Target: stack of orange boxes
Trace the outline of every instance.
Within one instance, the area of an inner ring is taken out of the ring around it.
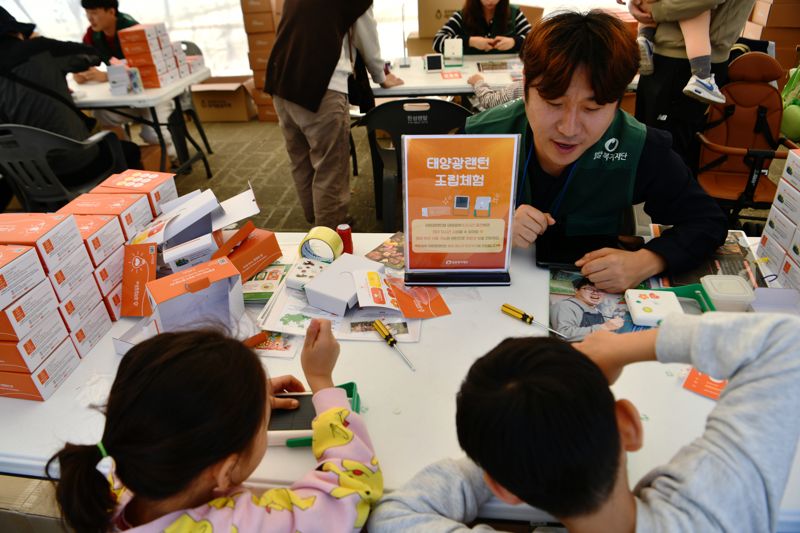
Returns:
[[[786,71],[796,66],[798,61],[798,55],[797,48],[800,43],[800,0],[756,0],[750,19],[746,24],[742,35],[747,38],[771,41],[775,42],[775,57]],[[786,82],[786,78],[782,77],[778,82],[781,89]]]
[[[267,63],[274,44],[278,19],[272,5],[274,0],[241,0],[245,30],[248,36],[249,60],[253,74],[255,89],[253,97],[258,109],[259,120],[274,122],[278,121],[270,95],[263,92]],[[282,7],[281,1],[276,7]]]
[[[160,88],[189,75],[189,69],[185,55],[178,44],[173,46],[163,23],[157,24],[139,24],[119,31],[118,34],[122,50],[129,67],[139,68],[144,88]]]
[[[44,401],[58,388],[77,366],[81,357],[85,356],[111,328],[111,322],[92,275],[92,263],[83,242],[74,217],[69,215],[30,213],[0,214],[0,333],[0,396]]]

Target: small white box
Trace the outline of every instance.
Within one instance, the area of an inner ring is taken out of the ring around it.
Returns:
[[[112,327],[112,323],[105,305],[103,302],[99,302],[89,314],[86,318],[70,335],[76,347],[81,358],[85,357]]]
[[[98,287],[94,278],[91,274],[86,276],[76,290],[71,293],[68,297],[59,304],[59,311],[61,316],[69,331],[76,329],[89,315],[96,305],[102,298]]]
[[[29,246],[11,245],[0,245],[0,308],[4,308],[44,280],[45,274],[35,249]]]
[[[146,194],[122,194],[88,193],[79,196],[60,209],[57,213],[67,213],[85,215],[114,215],[118,217],[126,240],[130,239],[139,231],[149,224],[153,218],[148,199]]]
[[[788,248],[792,241],[796,229],[796,225],[778,209],[773,206],[769,213],[764,232],[772,235],[783,248]]]
[[[178,272],[205,262],[210,261],[213,253],[217,251],[218,247],[210,232],[202,236],[172,247],[163,249],[163,261],[169,265],[173,272]]]
[[[755,254],[760,258],[767,258],[767,265],[770,271],[775,274],[778,274],[783,264],[783,262],[787,254],[786,250],[778,244],[777,240],[768,233],[765,232],[762,236]]]
[[[0,342],[0,371],[23,372],[31,372],[41,364],[68,334],[63,322],[59,317],[55,319],[41,319],[35,329],[27,336],[18,341]]]
[[[800,290],[800,268],[788,255],[784,260],[783,264],[778,275],[778,281],[781,286],[787,288],[791,287]]]
[[[684,312],[675,294],[669,291],[648,290],[638,289],[628,289],[625,293],[625,300],[634,325],[655,327],[659,325],[664,318],[670,314]]]
[[[780,179],[773,204],[773,207],[777,207],[784,215],[796,225],[800,220],[800,192],[784,179]]]
[[[94,270],[94,276],[101,293],[104,297],[108,295],[114,287],[122,282],[124,263],[124,247],[120,246],[117,250],[112,253],[110,257]]]
[[[57,269],[60,265],[82,242],[74,217],[67,214],[24,213],[2,213],[0,217],[0,244],[18,244],[35,246],[46,272]]]
[[[66,336],[63,341],[33,373],[0,372],[0,397],[19,398],[19,399],[43,401],[49,398],[66,380],[79,365],[80,359],[72,341]]]
[[[58,315],[57,311],[58,303],[51,285],[49,281],[43,281],[27,293],[12,303],[0,312],[0,341],[17,341],[25,337],[44,320],[52,318],[53,314]]]
[[[384,273],[384,265],[357,255],[343,254],[313,279],[305,285],[306,296],[309,304],[325,311],[342,316],[348,308],[356,304],[357,300],[357,290],[352,272],[358,270],[367,270],[376,271],[380,273]]]
[[[746,311],[755,297],[754,291],[748,281],[741,277],[736,275],[707,275],[700,278],[702,286],[712,301],[717,311],[743,312]]]
[[[121,318],[122,306],[122,284],[119,284],[107,295],[103,299],[104,304],[105,304],[110,317],[112,321],[116,321]]]
[[[91,275],[93,267],[86,249],[83,245],[74,250],[72,254],[60,265],[58,269],[50,272],[48,276],[55,290],[58,300],[62,301],[78,287],[86,277]]]
[[[124,244],[125,240],[118,218],[112,215],[74,215],[94,268],[98,266],[118,248]]]
[[[787,157],[782,176],[790,184],[797,189],[800,190],[800,149],[789,150]]]

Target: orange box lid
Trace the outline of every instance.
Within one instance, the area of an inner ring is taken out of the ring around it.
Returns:
[[[227,256],[240,272],[243,280],[248,280],[265,267],[281,257],[282,253],[276,237],[273,232],[261,229],[255,229]]]
[[[145,194],[128,193],[124,194],[100,194],[92,193],[90,194],[82,194],[60,209],[57,213],[66,213],[90,215],[119,215],[143,198],[147,199]]]
[[[0,242],[5,242],[12,241],[16,243],[34,243],[41,237],[57,226],[70,216],[66,213],[60,214],[30,213],[4,213],[0,215]]]
[[[159,304],[186,293],[201,290],[209,285],[228,278],[241,275],[238,269],[226,258],[221,258],[203,263],[182,271],[147,283],[147,290],[152,296],[156,304]]]
[[[75,219],[83,240],[87,239],[111,221],[116,221],[118,225],[118,218],[113,215],[75,215]]]

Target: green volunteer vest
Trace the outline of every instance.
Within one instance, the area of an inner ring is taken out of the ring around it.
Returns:
[[[646,137],[646,127],[622,110],[617,110],[614,120],[601,138],[581,156],[570,171],[571,175],[559,205],[550,206],[551,213],[568,236],[619,233],[624,215],[632,204],[633,190],[639,161]],[[518,169],[517,186],[520,187],[525,169],[526,148],[531,142],[523,100],[519,99],[468,118],[465,128],[467,134],[519,133],[523,136],[522,148],[518,156]],[[530,202],[530,183],[528,188],[521,192],[522,203]]]

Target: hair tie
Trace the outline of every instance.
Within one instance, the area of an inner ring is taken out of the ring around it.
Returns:
[[[101,440],[97,444],[98,449],[101,453],[102,458],[110,457],[106,450]]]
[[[116,464],[114,458],[108,454],[102,442],[98,442],[97,447],[101,453],[102,457],[96,464],[95,469],[101,473],[108,483],[109,487],[115,502],[119,505],[124,505],[132,499],[133,495],[123,484],[116,474]]]

